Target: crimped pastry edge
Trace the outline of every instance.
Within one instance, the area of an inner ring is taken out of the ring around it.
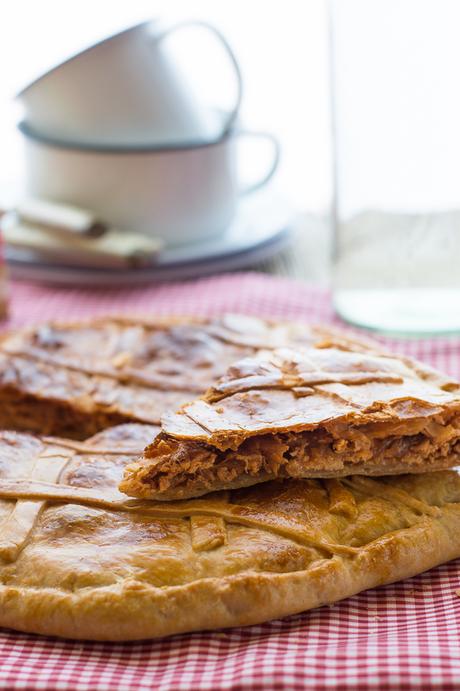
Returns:
[[[84,589],[75,593],[65,593],[50,589],[17,588],[12,586],[0,586],[0,626],[27,632],[83,640],[120,641],[148,639],[195,631],[257,624],[342,600],[367,589],[405,579],[460,556],[460,505],[446,505],[439,518],[424,517],[414,526],[388,534],[365,546],[357,556],[347,559],[338,556],[322,560],[310,569],[288,573],[249,572],[222,578],[204,578],[185,585],[160,588],[136,581],[126,581],[118,586]]]

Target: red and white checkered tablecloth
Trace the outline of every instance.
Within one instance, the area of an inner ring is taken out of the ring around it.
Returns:
[[[84,643],[52,639],[6,631],[0,632],[0,689],[39,689],[68,691],[104,690],[129,691],[138,689],[177,690],[265,689],[362,689],[367,688],[404,689],[460,688],[460,597],[455,594],[460,588],[460,559],[404,582],[365,592],[340,603],[286,619],[248,628],[184,635],[158,641],[120,644]],[[12,290],[11,326],[53,318],[73,319],[96,314],[125,312],[129,314],[218,314],[225,311],[329,323],[335,320],[327,292],[288,280],[253,274],[236,274],[186,283],[114,290],[55,289],[16,283]],[[422,359],[456,376],[460,376],[460,338],[436,340],[384,340],[390,346]]]

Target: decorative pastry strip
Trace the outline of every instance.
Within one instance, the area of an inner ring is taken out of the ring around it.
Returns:
[[[220,516],[215,516],[193,515],[190,517],[192,546],[195,552],[206,551],[210,551],[227,543],[227,534],[224,519]]]
[[[294,376],[277,374],[270,375],[266,374],[245,378],[239,381],[225,382],[212,389],[207,395],[208,402],[218,402],[229,396],[250,391],[255,388],[260,390],[267,389],[292,390],[298,395],[304,396],[313,394],[317,385],[332,383],[346,385],[360,385],[372,383],[400,384],[404,382],[401,376],[382,372],[352,372],[344,374],[317,370],[309,373],[300,373]]]
[[[142,452],[141,448],[133,448],[116,446],[112,447],[93,446],[84,442],[78,443],[80,442],[57,437],[44,436],[42,438],[43,442],[56,445],[73,450],[80,455],[114,455],[139,456]]]
[[[9,562],[15,561],[18,555],[27,542],[33,530],[37,520],[47,501],[31,501],[26,499],[16,501],[12,511],[0,525],[0,559]],[[60,475],[69,461],[69,456],[58,454],[56,450],[44,448],[45,456],[41,455],[35,460],[31,472],[31,480],[44,481],[50,483],[58,483]]]
[[[335,478],[323,480],[323,482],[329,494],[329,509],[331,513],[345,516],[347,518],[352,519],[356,517],[358,509],[355,499],[352,493],[343,486],[342,482]]]

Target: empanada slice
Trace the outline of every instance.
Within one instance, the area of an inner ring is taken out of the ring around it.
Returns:
[[[230,367],[227,374],[204,397],[186,405],[177,413],[164,415],[161,433],[145,451],[142,458],[127,468],[120,490],[132,496],[160,500],[179,499],[199,496],[211,491],[243,487],[279,478],[339,477],[353,475],[383,475],[432,471],[460,464],[460,385],[420,363],[385,353],[357,352],[332,346],[323,348],[281,349],[259,353]]]
[[[365,589],[411,576],[460,555],[460,477],[453,471],[373,479],[360,477],[323,480],[281,480],[183,502],[155,502],[130,499],[116,491],[124,466],[155,431],[135,424],[107,429],[85,443],[38,437],[16,432],[0,432],[0,626],[28,632],[79,639],[108,640],[139,640],[190,631],[255,624],[338,601]]]

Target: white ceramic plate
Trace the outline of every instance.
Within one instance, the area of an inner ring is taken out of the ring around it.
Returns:
[[[162,252],[155,263],[147,267],[132,269],[109,269],[69,266],[62,264],[52,264],[40,257],[38,253],[6,247],[6,257],[12,276],[17,279],[57,284],[88,285],[129,285],[196,277],[217,272],[239,269],[267,259],[277,253],[289,241],[292,209],[269,188],[242,198],[234,221],[222,237],[204,242],[170,248]]]

